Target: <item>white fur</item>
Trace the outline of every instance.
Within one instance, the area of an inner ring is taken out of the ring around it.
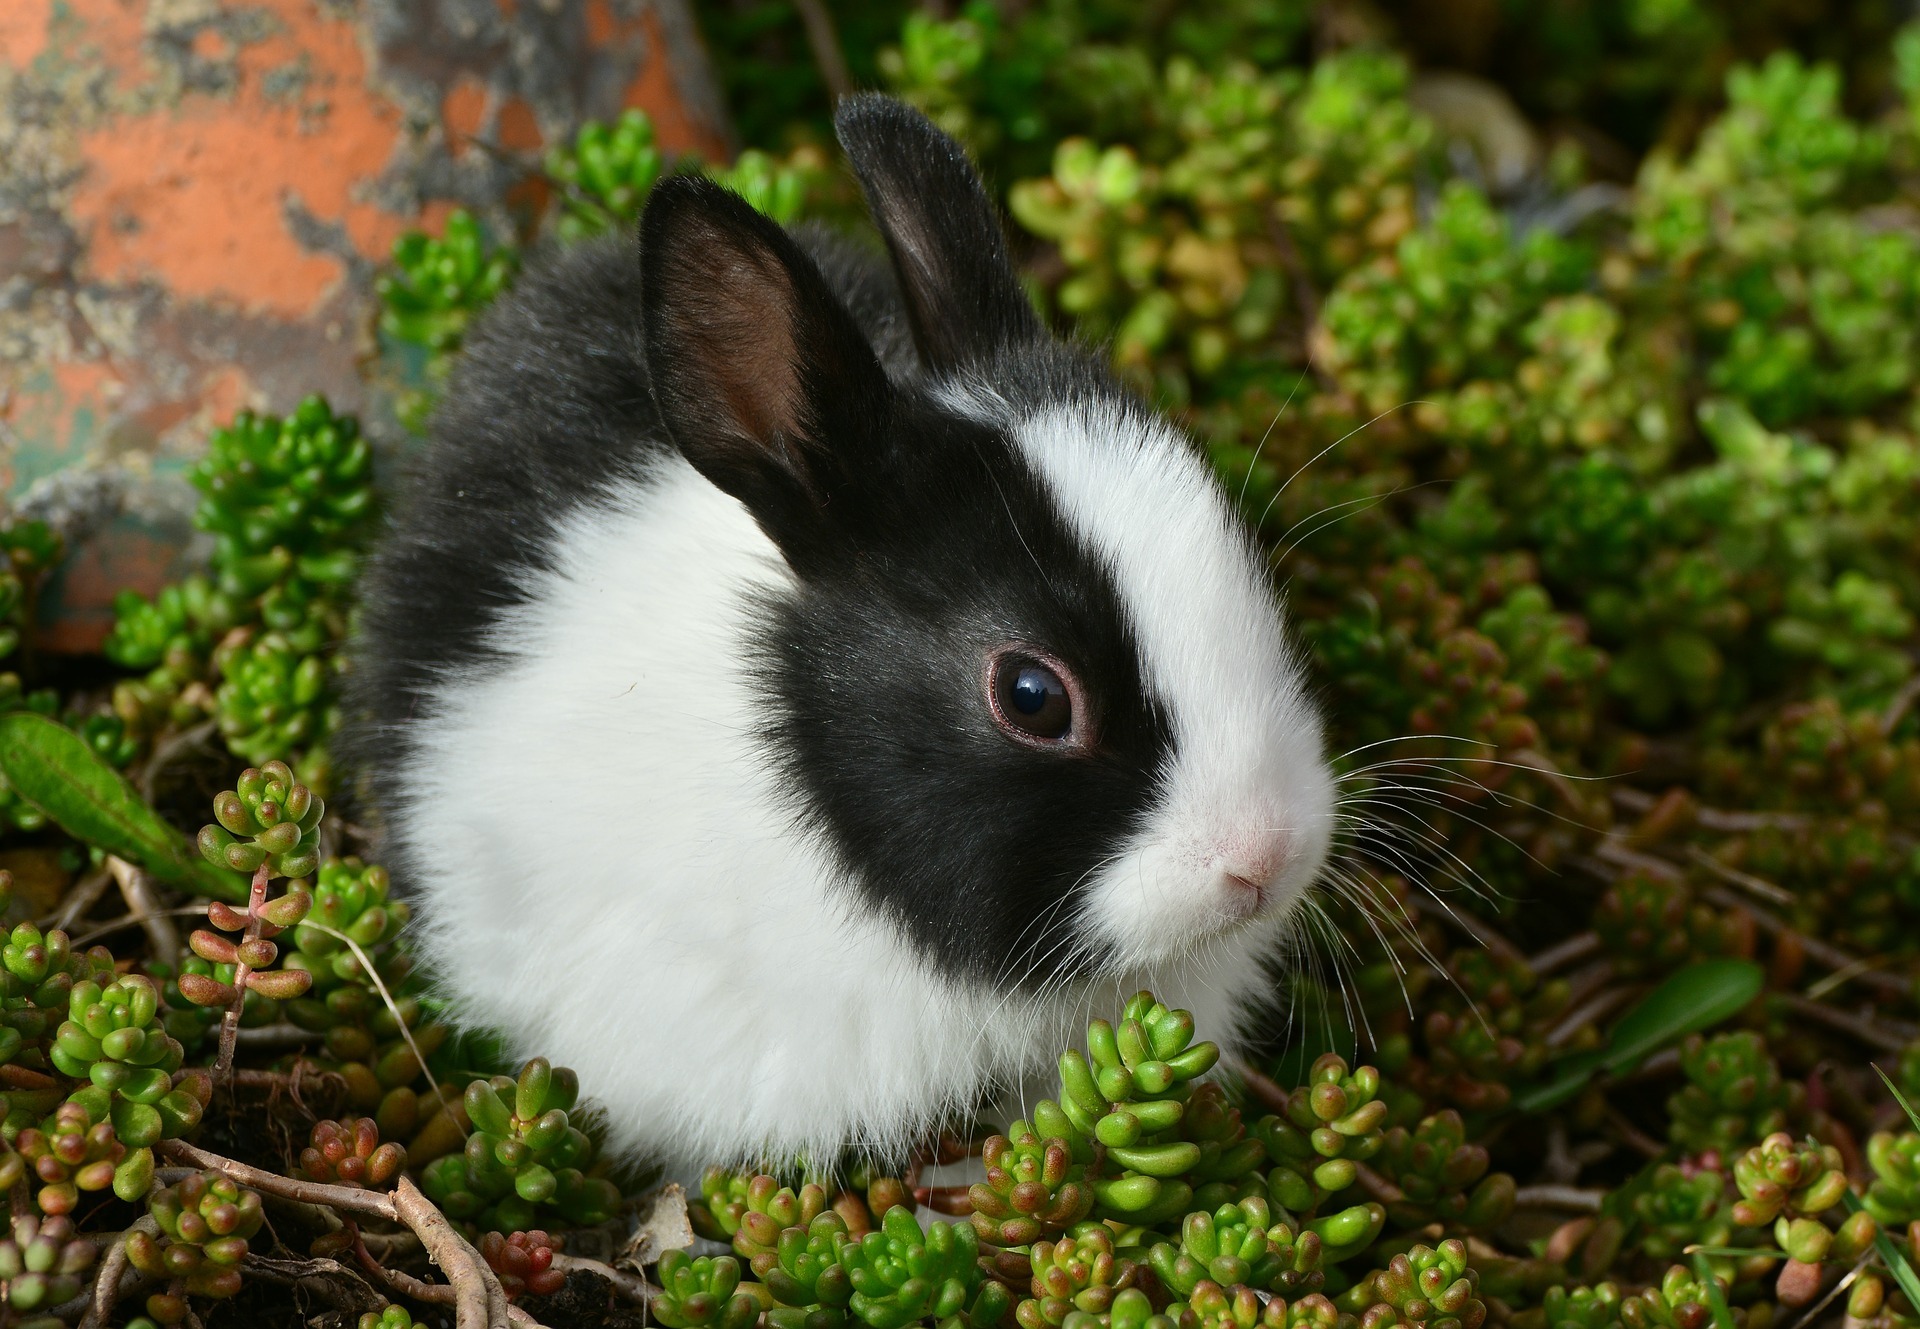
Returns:
[[[1143,982],[1194,1012],[1204,1032],[1226,1036],[1258,987],[1285,910],[1273,907],[1254,925],[1223,931],[1215,851],[1246,826],[1286,825],[1295,835],[1282,885],[1290,900],[1319,868],[1327,818],[1316,727],[1287,659],[1271,597],[1210,476],[1169,430],[1116,436],[1115,421],[1083,412],[1034,417],[1017,434],[1081,537],[1114,567],[1157,693],[1171,701],[1181,752],[1161,812],[1098,883],[1094,915],[1110,922],[1130,972],[1029,999],[942,977],[876,911],[858,906],[829,847],[797,829],[753,734],[744,648],[757,599],[791,593],[791,573],[746,512],[676,456],[569,520],[553,571],[529,574],[531,596],[504,627],[505,667],[445,681],[419,721],[404,803],[388,816],[419,853],[426,956],[466,1020],[507,1030],[518,1049],[580,1070],[584,1092],[607,1105],[615,1145],[648,1150],[680,1167],[827,1152],[843,1144],[895,1151],[944,1114],[1042,1072],[1094,1013],[1110,1013]]]
[[[1013,433],[1024,455],[1052,490],[1073,530],[1110,571],[1141,650],[1144,681],[1171,714],[1176,755],[1151,817],[1125,852],[1095,878],[1091,913],[1128,964],[1155,965],[1176,958],[1212,932],[1241,925],[1252,907],[1280,922],[1315,881],[1331,838],[1333,787],[1324,762],[1321,725],[1284,638],[1279,611],[1256,550],[1203,459],[1159,419],[1096,401],[1051,407],[1018,422]],[[1229,874],[1257,880],[1266,892],[1257,903]]]

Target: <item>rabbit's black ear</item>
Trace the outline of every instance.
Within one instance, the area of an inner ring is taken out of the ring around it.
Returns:
[[[741,501],[791,559],[824,536],[824,508],[866,470],[863,458],[882,441],[894,394],[868,343],[813,264],[782,229],[729,190],[694,176],[661,181],[649,198],[641,224],[642,313],[646,356],[654,396],[675,445],[712,483]]]
[[[1041,337],[1042,328],[1009,262],[1004,235],[992,203],[963,149],[920,112],[884,94],[861,94],[842,99],[836,113],[836,133],[863,187],[873,219],[888,243],[918,347],[928,368],[937,371],[988,356],[1002,348]]]

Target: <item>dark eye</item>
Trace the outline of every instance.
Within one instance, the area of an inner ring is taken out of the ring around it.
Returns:
[[[1074,723],[1074,710],[1071,690],[1060,669],[1029,654],[1009,652],[994,659],[990,682],[995,718],[1006,728],[1028,741],[1057,742],[1070,736]]]

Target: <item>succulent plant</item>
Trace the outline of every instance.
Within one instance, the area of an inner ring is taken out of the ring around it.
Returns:
[[[447,1038],[447,1027],[427,1017],[409,982],[411,958],[397,940],[410,914],[406,902],[392,898],[386,869],[349,858],[325,860],[315,876],[310,912],[296,926],[282,967],[312,974],[310,991],[286,1003],[286,1016],[301,1027],[323,1033],[326,1057],[348,1080],[350,1102],[365,1111],[376,1111],[391,1098],[397,1105],[408,1096],[421,1071],[420,1056],[431,1056]]]
[[[998,1246],[1025,1246],[1042,1239],[1053,1239],[1087,1216],[1093,1204],[1093,1191],[1085,1180],[1085,1167],[1075,1164],[1069,1142],[1057,1137],[1042,1140],[1025,1120],[1013,1122],[1007,1134],[990,1137],[982,1148],[987,1180],[969,1188],[974,1230],[982,1242]]]
[[[837,1329],[845,1324],[846,1310],[854,1288],[840,1260],[840,1248],[848,1238],[847,1225],[838,1214],[831,1211],[815,1216],[806,1227],[790,1226],[779,1234],[774,1260],[761,1275],[773,1299],[779,1304],[765,1312],[772,1329]]]
[[[479,1243],[480,1253],[499,1278],[505,1296],[510,1301],[525,1293],[541,1296],[553,1295],[566,1285],[566,1275],[552,1266],[555,1241],[543,1230],[510,1233],[486,1232]]]
[[[1464,1121],[1456,1111],[1449,1109],[1422,1119],[1411,1131],[1400,1125],[1387,1131],[1377,1162],[1380,1168],[1403,1192],[1404,1198],[1389,1206],[1389,1218],[1411,1228],[1438,1221],[1449,1227],[1483,1232],[1504,1222],[1512,1211],[1516,1186],[1511,1175],[1489,1172],[1490,1161],[1486,1148],[1468,1143]]]
[[[1678,1147],[1695,1153],[1711,1149],[1730,1154],[1785,1127],[1792,1096],[1762,1039],[1752,1031],[1739,1031],[1708,1038],[1691,1036],[1681,1051],[1681,1064],[1689,1082],[1668,1100],[1669,1136]]]
[[[297,555],[317,550],[364,526],[372,517],[371,453],[352,418],[334,415],[321,397],[309,396],[286,418],[240,412],[229,426],[211,431],[206,455],[194,468],[191,477],[206,499],[195,520],[219,540],[227,557],[240,552],[261,556],[282,545]],[[334,570],[316,565],[305,571],[330,574],[322,579],[339,580]]]
[[[889,1209],[877,1229],[856,1240],[849,1238],[840,1243],[839,1261],[852,1288],[847,1304],[851,1314],[870,1329],[895,1329],[930,1316],[941,1324],[967,1329],[987,1329],[1001,1320],[1011,1300],[1004,1285],[984,1278],[977,1262],[978,1242],[970,1225],[935,1222],[924,1231],[907,1206]]]
[[[224,678],[215,691],[216,717],[230,749],[244,760],[271,763],[275,755],[304,749],[330,732],[334,723],[331,687],[332,663],[321,655],[302,652],[291,639],[273,631],[226,642],[215,655]]]
[[[638,109],[628,109],[613,123],[589,122],[581,127],[569,149],[554,148],[546,157],[545,171],[561,188],[557,229],[562,239],[575,240],[603,232],[616,224],[635,220],[651,188],[666,168],[666,159],[656,144],[652,120]]]
[[[1315,1292],[1323,1285],[1322,1261],[1323,1244],[1318,1234],[1276,1221],[1263,1198],[1255,1197],[1221,1207],[1212,1214],[1191,1212],[1182,1223],[1178,1246],[1163,1241],[1152,1246],[1147,1260],[1168,1295],[1190,1300],[1200,1282],[1207,1281],[1227,1287],[1242,1285],[1288,1297]]]
[[[1666,1272],[1659,1283],[1623,1300],[1619,1308],[1619,1321],[1629,1329],[1705,1329],[1716,1322],[1713,1310],[1714,1297],[1707,1285],[1685,1266],[1673,1265]],[[1732,1312],[1736,1329],[1744,1329],[1745,1316],[1737,1308]]]
[[[395,241],[388,270],[377,279],[374,287],[383,307],[378,327],[384,335],[417,344],[433,352],[450,352],[458,348],[471,317],[509,285],[517,269],[517,255],[512,248],[489,246],[478,221],[465,209],[455,209],[447,218],[442,236],[436,240],[418,232],[407,232]]]
[[[367,1312],[361,1315],[356,1324],[356,1329],[416,1329],[416,1323],[407,1308],[394,1304],[390,1304],[378,1312]]]
[[[1424,1325],[1439,1329],[1478,1329],[1488,1316],[1485,1303],[1477,1296],[1478,1274],[1467,1262],[1466,1246],[1459,1239],[1445,1239],[1436,1248],[1417,1244],[1404,1254],[1394,1256],[1385,1268],[1370,1273],[1336,1301],[1340,1307],[1360,1315],[1362,1325]]]
[[[0,1296],[11,1315],[10,1323],[25,1329],[48,1329],[63,1322],[51,1317],[36,1317],[33,1312],[52,1309],[76,1298],[84,1287],[81,1276],[91,1268],[98,1256],[95,1244],[78,1233],[71,1219],[61,1216],[42,1218],[31,1215],[15,1215],[5,1240],[0,1240],[0,1281],[5,1287]]]
[[[652,1302],[652,1313],[666,1329],[747,1329],[760,1314],[760,1302],[750,1293],[741,1289],[741,1267],[731,1256],[689,1257],[684,1251],[674,1250],[663,1253],[656,1274],[662,1290]]]
[[[1022,1329],[1061,1329],[1075,1313],[1098,1317],[1110,1315],[1118,1297],[1137,1282],[1136,1263],[1116,1254],[1111,1234],[1102,1226],[1091,1226],[1078,1233],[1055,1242],[1039,1241],[1032,1247],[1032,1298],[1019,1301],[1015,1312]]]
[[[235,789],[224,792],[213,801],[217,824],[203,825],[198,841],[203,856],[213,864],[246,873],[266,871],[268,878],[300,878],[310,875],[319,864],[317,829],[326,804],[306,786],[298,782],[285,762],[269,761],[261,767],[243,770]],[[303,908],[298,917],[273,920],[276,927],[290,926],[304,916]]]
[[[112,1099],[107,1091],[93,1086],[77,1091],[36,1126],[22,1127],[10,1143],[30,1174],[41,1183],[35,1198],[42,1213],[53,1216],[70,1214],[80,1202],[81,1193],[112,1189],[124,1199],[138,1199],[151,1183],[154,1167],[150,1150],[143,1147],[131,1152],[117,1135],[110,1114]]]
[[[1378,1096],[1381,1079],[1375,1067],[1363,1066],[1350,1070],[1344,1059],[1330,1052],[1315,1060],[1306,1083],[1290,1093],[1285,1113],[1262,1118],[1253,1129],[1276,1164],[1268,1178],[1271,1197],[1278,1206],[1296,1213],[1313,1213],[1326,1198],[1354,1185],[1358,1164],[1372,1158],[1383,1147],[1387,1106]]]
[[[148,1199],[148,1211],[161,1230],[158,1237],[135,1228],[125,1236],[127,1255],[135,1270],[178,1285],[189,1295],[220,1299],[232,1297],[241,1289],[242,1276],[239,1267],[248,1250],[248,1242],[264,1221],[259,1196],[213,1170],[207,1170],[155,1191]],[[164,1323],[169,1319],[149,1301],[149,1313]]]
[[[22,921],[0,943],[0,1063],[44,1069],[51,1065],[49,1040],[71,1008],[71,996],[76,982],[112,980],[113,958],[102,946],[80,953],[73,952],[67,933],[57,928],[43,932],[37,925]],[[0,902],[12,903],[12,875],[0,869]]]
[[[1610,1282],[1603,1282],[1596,1285],[1568,1287],[1557,1285],[1545,1292],[1541,1305],[1544,1329],[1609,1329],[1620,1322],[1621,1293],[1617,1285]]]
[[[1664,1162],[1653,1167],[1644,1185],[1632,1199],[1632,1213],[1640,1225],[1638,1247],[1654,1260],[1667,1261],[1679,1258],[1692,1245],[1730,1246],[1733,1222],[1726,1203],[1726,1176],[1714,1168],[1687,1168]]]
[[[1095,1141],[1104,1150],[1105,1167],[1091,1179],[1095,1215],[1135,1223],[1169,1220],[1184,1212],[1194,1192],[1185,1175],[1202,1162],[1202,1147],[1177,1132],[1195,1081],[1218,1061],[1218,1047],[1210,1042],[1194,1043],[1191,1013],[1167,1008],[1143,990],[1128,1001],[1118,1027],[1098,1018],[1089,1025],[1087,1057],[1071,1049],[1060,1056],[1060,1101],[1042,1100],[1034,1109],[1034,1128],[1042,1137],[1066,1140],[1076,1161],[1089,1162]]]
[[[1873,1173],[1873,1180],[1864,1197],[1865,1209],[1886,1227],[1898,1229],[1920,1220],[1920,1133],[1906,1131],[1901,1133],[1877,1132],[1868,1140],[1867,1157]]]
[[[590,1225],[609,1218],[619,1203],[619,1191],[603,1178],[587,1176],[583,1170],[592,1163],[596,1146],[568,1117],[578,1097],[578,1079],[570,1069],[552,1067],[544,1058],[533,1058],[523,1068],[517,1080],[501,1076],[467,1085],[465,1108],[474,1128],[463,1152],[435,1159],[422,1173],[423,1190],[452,1216],[503,1231],[528,1230],[543,1209],[575,1225]]]
[[[321,1120],[313,1126],[308,1147],[300,1151],[299,1171],[314,1182],[387,1189],[407,1164],[405,1146],[397,1142],[381,1143],[379,1126],[369,1117],[356,1117],[343,1120]]]

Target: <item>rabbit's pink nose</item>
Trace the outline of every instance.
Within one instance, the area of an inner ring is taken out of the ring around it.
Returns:
[[[1281,874],[1287,864],[1290,848],[1289,838],[1283,832],[1238,837],[1222,856],[1222,870],[1228,884],[1248,891],[1260,898]]]

